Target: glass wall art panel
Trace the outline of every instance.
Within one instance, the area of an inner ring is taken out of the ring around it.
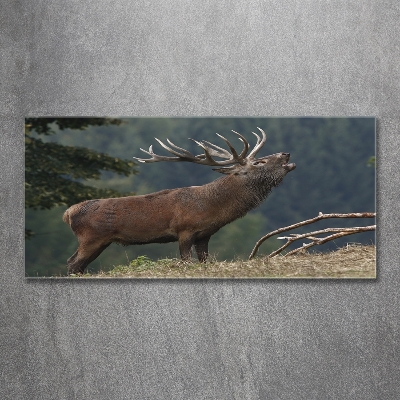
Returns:
[[[375,220],[376,216],[376,122],[374,117],[212,117],[208,118],[56,117],[25,118],[25,270],[27,278],[82,279],[249,278],[253,279],[336,278],[376,278]]]

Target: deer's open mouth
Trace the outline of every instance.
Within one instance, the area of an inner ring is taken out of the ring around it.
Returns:
[[[294,163],[289,163],[290,155],[290,153],[281,153],[284,157],[286,162],[283,165],[282,163],[282,167],[288,171],[288,172],[294,170],[296,168],[296,164]]]
[[[282,167],[288,171],[291,171],[295,169],[296,168],[296,164],[294,163],[285,163],[287,164],[283,164]]]

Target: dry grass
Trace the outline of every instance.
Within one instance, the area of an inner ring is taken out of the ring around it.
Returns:
[[[376,278],[376,246],[349,245],[332,252],[326,253],[306,252],[286,257],[279,255],[270,259],[262,256],[249,261],[240,260],[229,262],[209,262],[205,264],[195,263],[186,263],[176,259],[169,259],[153,261],[144,256],[132,261],[129,265],[117,266],[112,270],[94,275],[86,274],[82,278]]]

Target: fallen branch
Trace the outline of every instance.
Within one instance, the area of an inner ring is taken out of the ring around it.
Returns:
[[[376,213],[367,213],[330,214],[324,214],[320,213],[317,217],[275,230],[262,237],[256,244],[249,257],[250,260],[254,257],[260,246],[263,242],[274,235],[317,222],[323,219],[334,218],[372,218],[376,217]],[[348,230],[371,228],[372,227],[354,228],[329,228],[326,230],[318,231],[302,235],[292,235],[295,239],[306,238],[312,235],[319,234],[315,232],[323,233],[332,232],[338,232],[335,237],[328,239],[330,236],[323,238],[315,238],[315,243],[313,242],[298,249],[296,251],[313,246],[313,245],[326,243],[327,241],[332,240],[338,237],[349,235],[358,232],[351,232]],[[288,246],[293,240],[290,242],[288,241],[279,252]],[[272,257],[278,253],[273,252],[267,257]],[[375,225],[372,229],[366,229],[369,230],[375,230]],[[292,253],[291,251],[288,255]]]
[[[316,245],[320,245],[332,240],[345,236],[368,231],[372,231],[376,229],[376,224],[371,226],[362,227],[346,228],[330,228],[301,235],[292,235],[292,237],[281,237],[277,239],[287,239],[287,242],[281,247],[277,250],[271,253],[268,257],[273,257],[278,254],[295,241],[301,239],[306,238],[313,241],[311,243],[305,244],[301,247],[294,249],[285,255],[291,255],[302,250],[309,248]],[[323,238],[318,238],[310,235],[316,235],[329,232],[338,232],[334,234],[327,236]]]

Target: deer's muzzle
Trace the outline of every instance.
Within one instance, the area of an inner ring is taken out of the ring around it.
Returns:
[[[295,169],[296,168],[296,164],[294,163],[286,163],[288,164],[283,164],[282,167],[284,167],[287,171],[291,171]]]

